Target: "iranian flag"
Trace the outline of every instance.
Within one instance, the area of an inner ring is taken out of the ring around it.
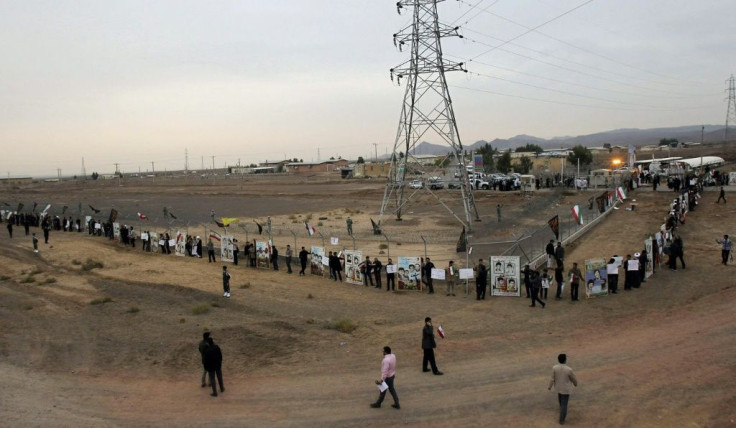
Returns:
[[[315,233],[315,228],[311,226],[306,222],[304,222],[305,227],[308,234],[311,238]]]
[[[618,187],[616,191],[616,195],[618,199],[622,201],[626,199],[626,195],[623,188],[622,187]]]
[[[445,334],[444,330],[442,326],[443,325],[440,325],[437,330],[437,332],[440,337],[444,339],[446,337]]]
[[[582,225],[583,224],[583,220],[582,215],[580,211],[579,205],[574,205],[571,210],[573,216],[578,224]]]
[[[140,220],[148,220],[148,217],[145,215],[139,212],[137,214]]]
[[[216,241],[221,242],[221,235],[218,233],[214,231],[210,231],[209,238]]]

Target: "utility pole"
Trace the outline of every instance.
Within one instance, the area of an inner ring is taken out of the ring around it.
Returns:
[[[61,181],[61,169],[59,168],[57,168],[57,176],[59,181]]]
[[[151,162],[152,174],[155,173],[154,163],[153,161]]]
[[[373,143],[375,151],[375,157],[374,161],[376,162],[378,161],[377,148],[377,143]]]
[[[728,135],[729,119],[732,123],[736,123],[736,90],[734,76],[732,75],[726,82],[728,86],[727,90],[728,96],[728,103],[727,110],[725,127],[724,132],[724,142],[727,141]]]
[[[115,174],[118,175],[119,175],[119,163],[114,163],[115,167]]]
[[[458,33],[459,27],[452,27],[439,22],[437,4],[445,0],[401,0],[396,4],[398,13],[411,7],[412,23],[394,35],[394,45],[400,49],[410,47],[411,59],[390,70],[391,79],[399,84],[406,78],[406,87],[385,191],[379,218],[380,225],[384,214],[394,214],[397,220],[401,220],[402,212],[413,195],[420,192],[407,191],[406,175],[425,169],[412,154],[417,144],[428,139],[432,135],[449,147],[451,157],[461,170],[460,196],[465,218],[461,218],[442,200],[428,186],[419,191],[430,192],[470,233],[472,220],[480,221],[474,201],[466,166],[463,147],[460,138],[445,74],[451,71],[466,71],[461,63],[451,62],[443,58],[441,43],[442,37],[463,37]],[[433,175],[443,175],[438,167]],[[457,191],[447,195],[457,198]]]
[[[215,168],[215,156],[211,156],[212,162],[212,170],[216,169]]]
[[[82,179],[86,179],[86,171],[84,157],[82,157],[82,168],[81,173]]]
[[[185,174],[188,174],[188,168],[189,170],[188,161],[188,149],[185,148]]]

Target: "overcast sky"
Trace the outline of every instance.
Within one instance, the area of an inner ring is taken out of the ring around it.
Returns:
[[[183,169],[186,149],[190,168],[218,166],[297,157],[309,161],[334,157],[372,156],[376,148],[380,155],[392,151],[405,87],[391,82],[388,70],[409,58],[394,48],[391,35],[411,22],[410,9],[398,16],[394,0],[80,1],[0,1],[0,175],[31,175],[80,174],[84,157],[87,171],[113,172],[117,161],[124,172],[170,169]],[[464,143],[528,134],[544,138],[579,135],[614,129],[725,123],[727,78],[735,71],[736,45],[732,30],[736,6],[734,0],[449,0],[439,3],[440,20],[460,27],[464,38],[442,39],[446,59],[467,62],[468,73],[454,72],[447,75],[461,137]]]

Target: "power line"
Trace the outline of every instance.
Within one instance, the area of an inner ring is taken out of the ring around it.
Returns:
[[[736,92],[734,76],[732,75],[726,82],[727,84],[728,102],[726,118],[724,133],[724,141],[727,141],[729,122],[730,119],[734,123],[736,123]]]

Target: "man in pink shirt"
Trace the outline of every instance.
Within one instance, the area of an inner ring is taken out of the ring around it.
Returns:
[[[392,354],[390,347],[386,346],[383,349],[384,357],[381,366],[381,379],[376,381],[376,385],[381,385],[385,382],[387,386],[387,390],[391,393],[394,401],[393,408],[400,409],[399,400],[394,387],[394,382],[396,366],[396,358],[394,354]],[[380,392],[378,400],[370,405],[373,408],[380,408],[386,394],[386,388]]]

